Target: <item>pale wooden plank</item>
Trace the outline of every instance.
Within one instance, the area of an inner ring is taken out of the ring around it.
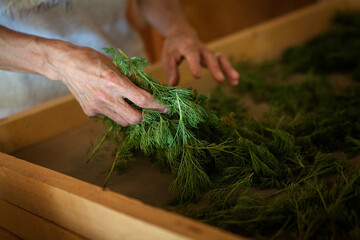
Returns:
[[[360,9],[360,1],[358,0],[345,0],[346,4],[346,9],[350,11],[359,11]]]
[[[112,144],[104,147],[99,155],[88,164],[86,162],[89,153],[88,149],[91,142],[96,142],[104,131],[104,129],[101,122],[90,121],[90,122],[45,140],[41,142],[22,149],[11,154],[18,158],[23,159],[29,162],[55,171],[98,186],[102,186],[107,175],[100,173],[110,168],[113,162]],[[163,208],[168,206],[167,203],[176,196],[169,190],[169,186],[173,180],[172,174],[162,172],[147,158],[138,156],[134,162],[120,174],[116,171],[112,176],[107,185],[111,191],[116,192],[131,198],[137,199],[152,206]]]
[[[85,238],[46,220],[27,211],[7,202],[0,199],[0,226],[15,235],[22,239],[36,240],[41,239],[53,239],[80,240],[84,240]]]
[[[226,38],[216,41],[209,45],[214,51],[219,51],[228,56],[232,56],[235,61],[239,60],[248,59],[255,61],[261,61],[278,57],[285,49],[291,46],[301,44],[310,38],[315,36],[325,30],[331,24],[331,20],[335,13],[345,9],[345,0],[331,0],[329,1],[323,1],[282,16],[249,29],[233,34]]]
[[[68,95],[37,106],[28,110],[10,116],[6,118],[0,119],[0,151],[9,153],[23,147],[30,145],[74,127],[89,121],[89,119],[82,111],[80,106],[71,95]]]
[[[0,153],[0,198],[59,225],[74,232],[91,239],[202,239],[206,240],[217,239],[245,239],[234,235],[169,212],[148,206],[140,202],[87,183],[81,181],[45,168],[34,165],[6,154]]]

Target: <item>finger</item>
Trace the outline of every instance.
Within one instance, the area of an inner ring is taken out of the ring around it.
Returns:
[[[238,72],[233,68],[230,62],[227,58],[227,57],[221,54],[217,54],[218,61],[222,70],[226,75],[229,79],[230,84],[234,86],[238,84],[238,81],[240,76]]]
[[[124,97],[128,99],[138,106],[143,108],[154,109],[162,113],[167,113],[169,109],[165,107],[158,102],[153,99],[152,95],[148,92],[132,84],[128,89],[129,90],[125,93]]]
[[[111,95],[104,93],[103,94],[100,90],[98,98],[102,99],[102,103],[103,102],[110,105],[113,100],[114,96],[118,98],[127,98],[135,104],[143,108],[148,108],[157,110],[162,113],[167,113],[169,108],[164,107],[159,103],[153,100],[152,95],[148,92],[138,87],[126,77],[115,74],[116,75],[112,75],[112,78],[108,78],[106,84],[108,88],[111,88]]]
[[[122,126],[125,127],[129,125],[129,122],[124,119],[120,114],[115,111],[108,109],[110,108],[105,107],[101,112],[102,112],[101,114],[106,116],[108,117]]]
[[[205,51],[203,54],[203,61],[205,65],[209,70],[214,79],[219,82],[223,82],[225,79],[224,75],[223,74],[219,65],[218,59],[216,57],[213,53],[209,51]]]
[[[138,110],[129,105],[121,96],[117,98],[108,94],[104,92],[99,92],[98,95],[99,102],[97,105],[97,111],[111,118],[115,121],[120,122],[118,123],[122,125],[126,124],[130,124],[134,125],[140,123],[142,119],[142,115],[141,111]]]
[[[196,51],[192,51],[184,55],[185,59],[187,60],[190,71],[193,77],[194,76],[196,78],[200,78],[201,76],[201,71],[200,56],[199,52]]]
[[[174,57],[172,57],[164,56],[162,59],[162,63],[164,67],[165,71],[167,75],[168,80],[168,84],[171,86],[175,86],[178,84],[179,80],[179,74],[178,70],[177,63]]]
[[[117,98],[117,104],[110,106],[113,111],[119,115],[130,124],[133,125],[135,125],[141,123],[142,119],[142,113],[141,111],[136,109],[127,103],[123,98],[119,98],[118,100]]]

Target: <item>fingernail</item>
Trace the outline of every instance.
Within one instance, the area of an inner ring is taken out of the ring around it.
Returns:
[[[169,108],[166,107],[162,109],[164,110],[161,111],[162,114],[168,114],[169,112]]]

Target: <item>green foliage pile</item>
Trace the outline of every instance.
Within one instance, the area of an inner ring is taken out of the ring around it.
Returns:
[[[155,159],[162,168],[170,170],[175,177],[175,181],[172,183],[171,188],[178,193],[178,197],[173,201],[181,203],[185,203],[198,200],[199,196],[202,191],[210,188],[212,183],[204,168],[206,156],[201,156],[205,153],[199,149],[207,144],[203,137],[198,135],[196,131],[201,123],[206,123],[206,126],[217,126],[218,119],[213,111],[209,110],[205,104],[206,96],[197,94],[194,90],[162,85],[155,79],[144,72],[143,69],[147,64],[146,59],[135,57],[129,58],[120,50],[121,55],[118,55],[115,50],[107,47],[106,52],[112,55],[114,64],[120,68],[122,73],[132,79],[136,85],[150,92],[159,103],[169,108],[168,114],[160,114],[157,110],[147,109],[143,109],[143,123],[138,125],[133,125],[126,127],[122,127],[112,120],[104,116],[104,122],[108,127],[106,133],[90,156],[89,159],[97,152],[106,139],[115,142],[118,147],[116,151],[114,163],[106,181],[108,180],[114,168],[124,168],[136,150],[141,150],[146,156],[156,156]],[[134,107],[139,108],[139,107],[129,101]]]
[[[288,66],[290,71],[295,71],[306,72],[311,68],[315,73],[326,74],[336,72],[352,72],[355,79],[360,81],[360,40],[360,15],[357,13],[349,13],[345,14],[339,14],[334,17],[332,27],[317,37],[311,40],[305,45],[291,48],[284,52],[283,60]]]
[[[230,97],[219,88],[208,99],[192,90],[162,85],[142,70],[146,63],[142,58],[128,58],[125,54],[119,55],[112,49],[106,49],[114,58],[114,63],[140,87],[152,93],[159,102],[170,109],[168,116],[153,110],[143,109],[144,123],[134,126],[122,127],[105,117],[103,122],[108,125],[108,130],[90,157],[94,155],[104,141],[109,140],[116,143],[115,160],[110,172],[115,168],[123,168],[137,149],[142,151],[164,169],[169,169],[176,178],[170,187],[177,195],[173,202],[182,213],[205,222],[242,235],[264,238],[305,239],[360,239],[360,168],[349,165],[348,159],[358,154],[360,150],[360,83],[352,81],[348,87],[341,90],[335,89],[326,75],[335,72],[345,73],[348,78],[355,72],[359,62],[357,52],[344,45],[342,41],[351,37],[352,47],[360,46],[359,33],[350,34],[355,24],[360,24],[360,15],[345,14],[336,16],[334,28],[302,46],[285,51],[282,61],[262,64],[239,63],[237,67],[242,77],[236,91],[240,97],[243,93],[250,93],[255,101],[270,102],[270,111],[265,113],[262,120],[256,120],[249,116],[239,97]],[[207,200],[207,206],[201,209],[191,207],[199,200]],[[343,55],[345,67],[334,68],[333,61],[342,62]],[[294,81],[293,74],[298,71],[306,74],[298,74]],[[335,153],[345,153],[344,157],[336,157]],[[353,62],[350,67],[346,63]]]
[[[247,236],[283,238],[288,239],[347,239],[360,237],[360,224],[358,220],[360,211],[360,170],[356,166],[351,168],[346,160],[359,153],[360,85],[355,83],[339,93],[333,89],[326,77],[314,75],[310,73],[301,77],[301,82],[285,83],[287,79],[279,80],[278,76],[282,74],[274,64],[251,65],[247,63],[238,65],[243,79],[237,91],[250,93],[259,101],[271,101],[270,111],[266,112],[261,122],[245,116],[235,117],[226,103],[218,100],[227,98],[217,92],[216,99],[217,108],[229,113],[221,118],[226,129],[238,139],[239,149],[247,147],[245,159],[240,161],[228,156],[224,159],[229,165],[225,166],[219,174],[213,178],[214,187],[204,195],[210,202],[209,206],[199,211],[184,211],[188,215],[213,225]],[[345,152],[346,156],[336,158],[333,152]]]

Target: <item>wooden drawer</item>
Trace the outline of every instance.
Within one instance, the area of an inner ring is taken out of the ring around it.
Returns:
[[[195,221],[166,210],[161,209],[172,196],[166,189],[173,178],[169,175],[161,173],[146,159],[139,159],[123,175],[113,176],[109,184],[109,189],[104,190],[99,186],[106,177],[99,173],[111,165],[112,157],[103,157],[107,160],[85,164],[87,154],[86,149],[102,130],[101,123],[94,122],[84,115],[80,107],[72,96],[66,96],[1,120],[0,121],[0,152],[0,238],[10,239],[24,238],[29,239],[180,239],[244,239],[244,238]],[[340,10],[360,9],[360,1],[352,0],[332,0],[319,3],[234,34],[209,44],[212,50],[232,57],[236,61],[240,59],[251,59],[257,61],[276,57],[286,48],[292,45],[301,43],[327,28],[334,13]],[[203,92],[211,90],[216,84],[204,70],[202,79],[193,81],[184,63],[181,67],[182,86],[191,86]],[[148,73],[165,82],[165,75],[160,65],[157,64],[148,69]],[[253,105],[254,115],[261,107]]]

